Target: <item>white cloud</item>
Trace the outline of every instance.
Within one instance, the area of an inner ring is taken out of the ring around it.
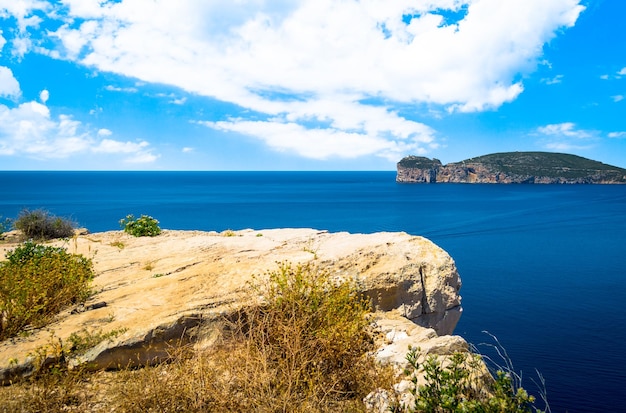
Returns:
[[[573,26],[584,8],[578,0],[395,0],[312,0],[274,1],[244,0],[228,2],[213,0],[122,0],[114,2],[94,0],[63,0],[62,7],[46,14],[59,22],[60,28],[46,35],[60,46],[46,52],[104,71],[109,71],[145,81],[173,85],[194,93],[229,102],[276,119],[265,121],[251,120],[214,122],[210,125],[256,136],[278,150],[288,149],[309,157],[350,156],[355,153],[375,153],[384,156],[402,148],[419,148],[434,144],[432,132],[424,132],[427,127],[397,114],[398,105],[424,105],[450,112],[491,110],[516,99],[524,89],[519,75],[531,72],[542,59],[542,47],[563,28]],[[446,22],[441,11],[459,12],[458,21]],[[310,119],[331,123],[329,128],[309,127]],[[332,113],[323,105],[337,101],[340,111]],[[288,130],[300,133],[291,143],[283,134]],[[308,141],[324,142],[330,149],[322,150]]]
[[[49,91],[45,89],[41,91],[39,97],[40,97],[40,101],[45,105],[49,98]]]
[[[623,95],[617,95],[610,97],[612,98],[614,102],[619,102],[623,100],[624,100],[625,96]]]
[[[151,162],[159,158],[154,153],[147,142],[122,142],[104,138],[112,133],[103,128],[94,135],[91,130],[80,122],[67,115],[60,115],[56,118],[52,117],[49,108],[35,100],[21,104],[15,108],[10,108],[4,105],[0,105],[0,156],[12,155],[44,160],[49,159],[65,159],[86,154],[109,154],[123,156],[125,161],[130,162],[142,161]]]
[[[571,122],[564,122],[566,123],[555,124],[551,124],[541,127],[536,130],[543,135],[554,136],[562,136],[570,138],[583,139],[591,137],[595,135],[591,132],[585,130],[577,129],[575,124]]]
[[[104,88],[108,91],[119,92],[134,93],[138,92],[138,89],[134,87],[129,87],[123,88],[117,87],[110,85],[108,85]]]
[[[11,52],[14,56],[23,57],[28,50],[33,47],[28,30],[31,28],[37,28],[42,21],[41,17],[32,14],[35,9],[46,13],[50,12],[52,6],[49,2],[42,0],[0,0],[0,18],[14,17],[17,21],[17,29],[13,35],[14,36],[11,40]],[[55,13],[50,13],[50,17],[56,17]]]
[[[177,105],[182,105],[186,103],[187,99],[186,97],[181,97],[183,98],[173,99],[168,102]]]
[[[608,137],[614,139],[619,139],[626,138],[626,131],[622,131],[618,132],[612,132],[608,134]]]
[[[363,105],[349,101],[342,101],[338,97],[325,100],[289,103],[288,114],[274,117],[266,121],[253,121],[242,119],[232,119],[228,121],[212,122],[199,122],[207,127],[234,132],[258,138],[277,151],[291,151],[303,156],[316,159],[325,159],[333,157],[352,158],[368,155],[376,155],[394,160],[406,153],[424,153],[427,147],[433,148],[436,132],[424,124],[405,119],[383,108]]]
[[[100,137],[107,137],[112,135],[113,133],[111,130],[104,128],[98,130],[97,135]]]
[[[568,122],[557,124],[551,124],[537,128],[536,132],[544,136],[540,143],[541,145],[550,150],[568,151],[573,150],[585,150],[593,147],[593,142],[597,140],[599,132],[580,129],[578,129],[575,123]]]
[[[194,152],[195,149],[191,147],[184,147],[183,149],[182,147],[182,152],[185,153],[189,153]]]
[[[618,73],[618,75],[626,75],[626,67],[625,67],[621,69]]]
[[[541,79],[542,82],[548,85],[558,84],[562,83],[564,76],[562,75],[556,75],[555,77],[551,78],[547,78]]]
[[[18,82],[15,78],[11,69],[6,67],[0,66],[0,96],[4,96],[14,98],[20,97],[21,93],[20,86]]]
[[[557,151],[562,151],[583,150],[587,150],[593,147],[590,145],[576,145],[571,143],[563,142],[551,142],[544,145],[545,148],[550,150]]]

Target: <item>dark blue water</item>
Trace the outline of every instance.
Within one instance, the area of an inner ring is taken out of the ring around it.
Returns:
[[[162,228],[216,230],[253,228],[302,227],[351,232],[403,231],[428,237],[448,251],[457,263],[463,282],[462,292],[464,313],[455,331],[472,343],[491,342],[484,330],[496,335],[523,376],[525,388],[534,391],[535,368],[545,376],[550,406],[553,412],[626,412],[626,186],[458,185],[450,184],[428,185],[396,184],[394,172],[133,172],[0,172],[0,216],[15,217],[22,208],[45,208],[57,215],[70,217],[93,232],[119,229],[118,220],[128,214],[148,214],[160,220]]]

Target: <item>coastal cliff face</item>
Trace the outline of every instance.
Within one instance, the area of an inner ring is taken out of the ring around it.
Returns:
[[[451,336],[462,312],[459,293],[461,282],[454,261],[446,252],[425,238],[402,233],[384,233],[364,234],[332,233],[310,229],[276,229],[259,231],[247,230],[233,232],[165,231],[157,237],[133,237],[119,231],[82,235],[68,242],[57,241],[70,251],[93,258],[96,275],[93,288],[96,292],[85,305],[69,309],[58,316],[53,323],[45,328],[29,331],[29,335],[0,342],[0,381],[5,383],[17,375],[28,375],[33,367],[32,355],[40,348],[49,344],[51,332],[65,343],[71,334],[85,330],[124,331],[118,336],[105,341],[70,363],[94,369],[106,369],[118,366],[141,365],[167,359],[172,345],[189,342],[202,346],[212,346],[224,319],[252,303],[244,301],[252,276],[263,277],[277,268],[276,262],[307,263],[328,271],[339,279],[355,279],[362,290],[372,300],[378,331],[386,338],[380,348],[379,359],[404,364],[408,344],[418,347],[439,355],[468,347],[461,337]],[[16,245],[0,245],[0,256]]]
[[[626,170],[572,155],[535,152],[517,152],[513,153],[492,154],[470,159],[460,162],[443,165],[439,160],[413,156],[406,157],[397,164],[397,182],[406,183],[493,183],[510,184],[515,183],[536,184],[622,184],[626,183]]]

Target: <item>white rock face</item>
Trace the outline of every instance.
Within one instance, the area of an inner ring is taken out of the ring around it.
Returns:
[[[0,342],[0,381],[5,381],[14,374],[29,374],[29,356],[39,347],[49,344],[51,332],[66,343],[70,334],[83,330],[104,332],[125,329],[124,333],[112,340],[103,342],[75,363],[87,362],[96,369],[156,362],[168,356],[168,346],[185,341],[200,341],[209,346],[216,335],[219,321],[248,303],[242,301],[252,275],[260,276],[277,268],[277,262],[308,263],[327,269],[338,277],[357,280],[363,291],[371,297],[381,320],[392,319],[397,325],[384,333],[388,336],[388,347],[381,349],[380,359],[400,357],[407,340],[423,337],[435,352],[440,341],[457,339],[441,337],[452,333],[461,315],[459,291],[461,284],[454,262],[446,252],[425,238],[398,233],[350,234],[304,229],[274,229],[270,230],[247,230],[223,233],[191,231],[164,231],[160,236],[135,238],[119,231],[82,235],[69,242],[68,250],[93,258],[97,276],[94,282],[95,295],[83,307],[67,310],[51,325],[24,338],[17,338]],[[15,245],[0,245],[0,257],[8,249]],[[386,356],[395,348],[398,356]]]

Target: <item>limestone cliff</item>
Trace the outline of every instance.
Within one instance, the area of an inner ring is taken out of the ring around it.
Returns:
[[[626,169],[616,167],[573,155],[565,154],[541,152],[511,152],[493,154],[467,159],[461,162],[444,165],[438,160],[414,156],[403,158],[397,165],[397,182],[408,183],[506,183],[581,184],[607,184],[626,183]]]
[[[459,290],[461,283],[454,261],[446,252],[425,238],[402,233],[351,234],[302,229],[277,229],[260,231],[248,230],[223,233],[191,231],[165,231],[157,237],[136,238],[119,231],[82,235],[69,242],[68,250],[92,257],[97,275],[94,281],[95,294],[84,306],[68,309],[46,328],[29,331],[28,335],[0,342],[0,382],[7,382],[12,376],[28,374],[32,367],[32,355],[36,349],[49,343],[51,332],[65,343],[71,334],[82,330],[125,331],[120,335],[100,344],[72,363],[102,369],[159,361],[167,358],[170,346],[183,342],[194,342],[199,345],[210,346],[224,318],[251,304],[242,301],[252,275],[261,276],[277,268],[276,262],[309,263],[328,270],[339,278],[356,279],[365,294],[369,295],[377,311],[377,321],[381,334],[393,336],[381,349],[380,359],[403,361],[408,343],[440,353],[447,344],[449,351],[468,347],[460,337],[445,339],[454,329],[461,314]],[[0,245],[0,257],[13,245]]]

